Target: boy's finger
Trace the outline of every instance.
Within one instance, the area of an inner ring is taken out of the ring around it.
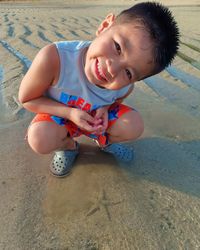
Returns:
[[[92,132],[96,131],[96,128],[92,126],[87,123],[83,123],[85,124],[82,124],[81,129],[86,130],[84,131]]]
[[[95,123],[95,118],[90,115],[87,113],[86,112],[84,117],[83,119],[87,122],[94,123]]]
[[[100,117],[99,119],[95,119],[94,123],[95,125],[99,125],[102,124],[103,121]]]
[[[103,127],[106,129],[108,125],[108,120],[104,120],[103,123]]]
[[[81,129],[91,132],[95,132],[100,128],[103,126],[99,125],[101,126],[91,125],[86,121],[82,123],[81,128]]]
[[[96,112],[95,117],[97,119],[98,119],[103,115],[99,112]]]

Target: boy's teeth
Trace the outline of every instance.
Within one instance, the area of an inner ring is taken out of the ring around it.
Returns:
[[[105,78],[103,73],[102,72],[99,62],[98,61],[97,65],[99,73],[103,78]]]

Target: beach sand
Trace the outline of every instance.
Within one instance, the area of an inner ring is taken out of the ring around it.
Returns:
[[[0,148],[0,167],[1,171],[0,184],[0,249],[21,249],[98,250],[121,250],[125,249],[154,250],[178,250],[195,250],[200,248],[200,104],[200,11],[199,0],[183,1],[161,1],[170,6],[176,18],[181,32],[181,44],[179,54],[172,65],[159,75],[137,83],[134,93],[125,102],[140,111],[145,121],[145,132],[139,140],[129,144],[135,149],[135,162],[131,165],[121,165],[110,156],[99,151],[94,143],[85,138],[81,138],[81,152],[71,176],[61,179],[50,176],[48,168],[52,155],[40,156],[31,151],[24,138],[29,123],[33,115],[22,108],[17,99],[20,82],[39,49],[51,42],[61,40],[93,39],[96,28],[106,14],[113,12],[117,13],[124,8],[141,1],[87,1],[41,2],[0,2],[1,15],[0,30],[0,140],[2,144]]]

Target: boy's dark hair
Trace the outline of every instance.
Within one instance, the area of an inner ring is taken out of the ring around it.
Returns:
[[[145,2],[137,4],[130,8],[123,11],[118,15],[116,19],[116,23],[129,23],[133,21],[133,20],[137,21],[142,24],[149,34],[154,44],[154,62],[156,66],[155,70],[152,75],[160,72],[166,67],[171,64],[178,50],[179,44],[179,32],[177,24],[169,9],[159,3],[153,2]]]

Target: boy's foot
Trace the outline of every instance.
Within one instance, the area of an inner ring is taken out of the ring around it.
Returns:
[[[63,177],[69,174],[73,166],[73,164],[79,152],[79,145],[77,141],[76,144],[76,148],[73,150],[56,151],[50,166],[50,170],[53,175],[57,177]]]
[[[105,147],[101,147],[101,150],[108,153],[113,154],[115,158],[119,161],[129,163],[127,162],[131,162],[134,158],[134,153],[133,149],[123,144],[117,143],[112,143],[114,144],[109,144],[109,145]]]

